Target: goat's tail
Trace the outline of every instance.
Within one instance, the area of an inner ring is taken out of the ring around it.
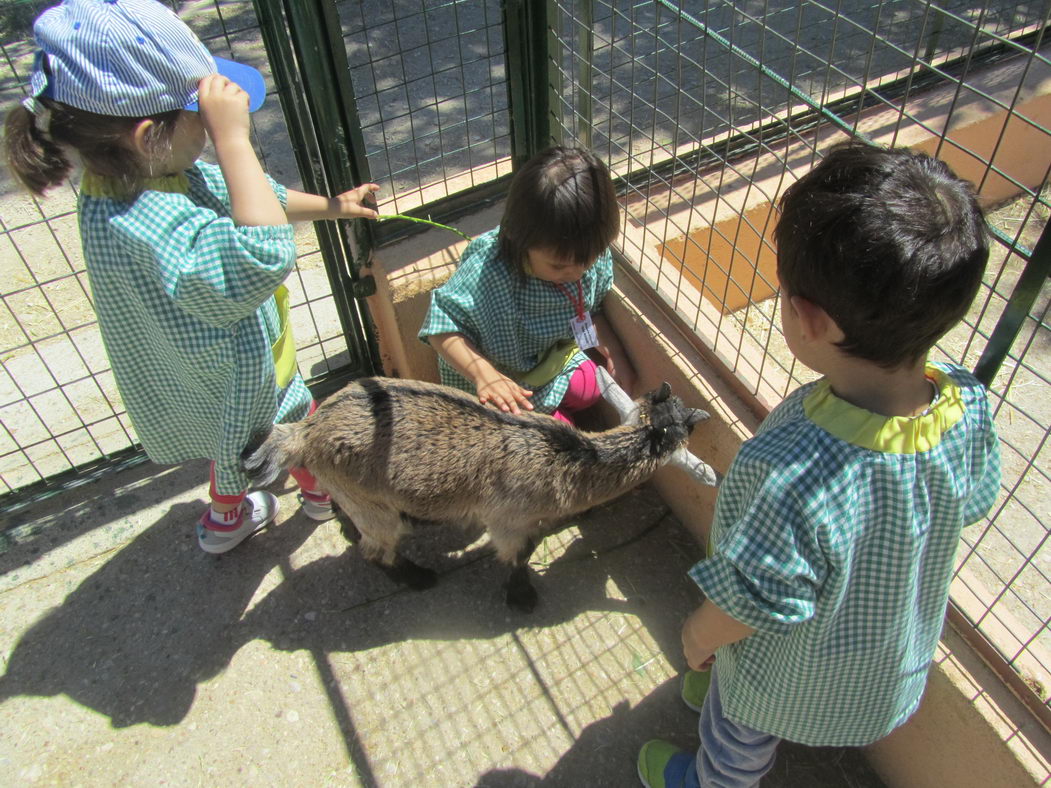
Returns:
[[[300,443],[300,425],[296,423],[274,425],[269,432],[261,432],[254,435],[241,455],[242,467],[254,485],[265,486],[273,482],[282,470],[302,465],[302,453]]]

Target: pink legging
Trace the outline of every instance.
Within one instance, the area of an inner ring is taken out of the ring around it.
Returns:
[[[595,362],[588,360],[578,366],[571,377],[568,389],[558,407],[552,415],[556,418],[570,424],[574,424],[571,414],[589,407],[599,400],[601,394],[597,380]]]
[[[289,469],[289,473],[297,483],[302,493],[313,493],[318,494],[317,487],[317,481],[307,469],[302,467],[294,467]],[[215,488],[214,467],[214,462],[210,469],[210,498],[214,503],[223,504],[240,504],[247,494],[247,489],[236,495],[223,495],[218,493]]]

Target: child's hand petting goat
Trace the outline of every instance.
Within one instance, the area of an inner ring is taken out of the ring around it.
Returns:
[[[426,382],[364,377],[331,396],[303,421],[277,425],[244,453],[244,466],[258,484],[268,484],[283,468],[303,466],[312,473],[360,533],[360,550],[394,579],[418,589],[434,585],[436,574],[399,555],[397,546],[415,519],[485,528],[500,560],[511,566],[506,603],[528,613],[538,600],[529,576],[528,561],[542,532],[541,524],[611,500],[643,482],[684,448],[694,426],[709,416],[705,411],[685,406],[666,384],[636,401],[639,410],[629,423],[599,433],[586,433],[549,416],[527,412],[511,414],[480,404],[475,397],[456,389]]]

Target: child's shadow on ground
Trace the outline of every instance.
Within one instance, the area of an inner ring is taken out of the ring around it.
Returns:
[[[109,716],[116,727],[145,722],[162,725],[178,723],[191,706],[197,684],[220,673],[246,638],[238,622],[265,575],[279,563],[280,556],[261,548],[271,534],[261,533],[239,554],[208,556],[198,549],[192,525],[200,513],[200,502],[177,504],[148,529],[136,536],[69,594],[62,603],[30,627],[16,646],[0,679],[0,701],[16,695],[49,696],[64,693],[88,707]],[[308,521],[301,517],[277,527],[301,542],[311,533]]]
[[[200,502],[176,504],[154,524],[131,540],[24,633],[12,653],[0,682],[0,701],[19,695],[49,696],[64,694],[110,718],[116,728],[135,724],[174,725],[186,717],[199,684],[219,674],[244,644],[260,638],[286,650],[355,651],[414,638],[443,640],[493,637],[523,627],[543,627],[570,619],[582,610],[629,610],[638,613],[666,653],[677,646],[677,624],[659,626],[669,614],[660,612],[653,628],[645,619],[665,606],[647,608],[647,599],[667,597],[668,576],[682,577],[682,566],[668,567],[664,545],[640,551],[632,540],[664,539],[667,511],[652,492],[631,494],[590,515],[578,538],[536,579],[541,603],[533,615],[512,614],[503,603],[504,567],[475,550],[454,558],[420,553],[418,559],[444,573],[436,587],[420,593],[399,589],[345,544],[334,522],[317,525],[298,512],[223,557],[201,554],[190,526],[200,511]],[[611,577],[629,593],[627,601],[607,598],[606,585]],[[670,615],[676,620],[689,603],[682,598]],[[606,527],[613,511],[617,511],[619,527]],[[264,582],[275,584],[267,594],[259,593]]]
[[[501,769],[488,772],[476,783],[475,788],[529,788],[573,786],[577,788],[602,788],[639,785],[636,762],[639,749],[649,739],[660,738],[671,742],[690,752],[695,751],[698,744],[696,728],[698,716],[681,702],[679,681],[677,677],[665,682],[632,709],[625,701],[616,705],[610,715],[587,726],[550,771],[542,777],[517,769]],[[824,786],[859,788],[883,788],[883,783],[874,775],[857,748],[813,748],[784,741],[779,747],[774,766],[760,783],[762,788],[817,788]]]

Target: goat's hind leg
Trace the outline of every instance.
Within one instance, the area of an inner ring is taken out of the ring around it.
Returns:
[[[401,555],[397,548],[403,536],[410,530],[401,513],[395,510],[356,501],[333,494],[333,498],[346,517],[340,518],[343,534],[350,541],[357,544],[365,558],[379,567],[392,580],[415,590],[421,590],[432,587],[437,581],[437,574],[432,570],[418,565]]]
[[[499,559],[512,567],[505,586],[507,606],[519,612],[530,613],[535,609],[538,599],[537,592],[532,582],[531,572],[528,562],[537,545],[537,538],[516,532],[496,532],[490,529],[491,538]]]
[[[432,587],[437,583],[438,575],[434,570],[420,566],[399,553],[395,553],[393,562],[389,567],[383,564],[379,564],[380,568],[396,583],[403,584],[414,590],[424,590]]]

